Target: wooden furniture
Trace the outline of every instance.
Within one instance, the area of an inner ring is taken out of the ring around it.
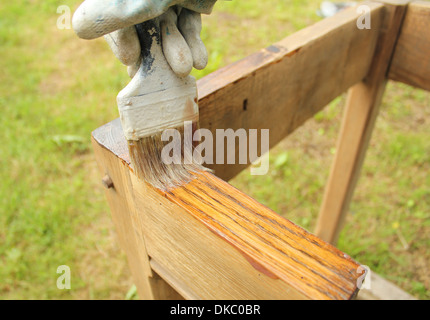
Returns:
[[[127,147],[118,119],[94,131],[92,140],[112,214],[122,247],[127,254],[130,268],[141,299],[354,299],[364,276],[359,264],[334,247],[351,199],[372,131],[388,78],[430,90],[430,28],[430,3],[426,1],[364,2],[370,10],[371,29],[359,29],[356,24],[360,14],[353,8],[326,19],[244,59],[211,74],[198,82],[201,127],[215,133],[215,129],[270,129],[270,146],[274,146],[322,109],[332,100],[349,89],[349,95],[335,159],[325,194],[315,236],[283,218],[225,182],[247,167],[243,165],[218,164],[211,166],[215,173],[202,173],[188,185],[166,192],[154,189],[136,178],[130,165]]]

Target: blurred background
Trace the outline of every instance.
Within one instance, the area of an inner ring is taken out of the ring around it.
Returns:
[[[57,13],[58,6],[66,5],[74,12],[80,0],[16,0],[0,2],[0,109],[3,113],[0,124],[0,299],[132,299],[136,297],[124,254],[120,251],[90,143],[91,131],[118,117],[116,95],[129,81],[125,67],[114,57],[103,39],[89,41],[79,40],[71,29],[58,29],[57,21],[63,12]],[[430,93],[397,83],[390,82],[345,227],[338,244],[340,249],[419,299],[430,299]],[[309,231],[313,231],[333,156],[345,99],[343,95],[334,101],[296,132],[271,151],[271,174],[259,177],[251,176],[247,170],[233,180],[232,184]],[[270,45],[296,31],[322,19],[317,13],[321,0],[236,0],[218,2],[212,15],[204,17],[203,37],[210,55],[208,69],[192,73],[198,78]],[[71,290],[57,290],[57,268],[62,264],[71,268]]]

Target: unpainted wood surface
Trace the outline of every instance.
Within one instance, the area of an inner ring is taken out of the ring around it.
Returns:
[[[122,171],[122,175],[129,175],[131,183],[128,205],[136,208],[131,217],[131,228],[137,237],[143,239],[135,248],[146,249],[152,264],[158,265],[157,272],[179,292],[189,297],[204,299],[350,299],[357,293],[357,282],[361,274],[357,272],[358,264],[345,254],[273,212],[220,179],[208,173],[203,173],[189,184],[166,193],[153,189],[133,175],[127,161],[127,156],[120,157],[109,150],[120,150],[126,142],[118,129],[118,120],[94,131],[95,149],[109,154],[101,155],[118,162],[117,167]],[[111,178],[115,186],[116,175]]]
[[[399,39],[395,51],[394,57],[389,74],[390,79],[403,82],[410,85],[430,91],[430,1],[416,1],[409,4]]]
[[[382,98],[386,85],[388,68],[391,61],[393,51],[407,7],[407,0],[395,5],[386,4],[385,15],[377,48],[369,73],[364,80],[351,88],[348,95],[347,103],[336,150],[336,154],[326,188],[316,228],[316,234],[324,240],[335,244],[342,228],[361,169],[365,155],[377,116]]]
[[[186,300],[202,300],[195,292],[191,291],[190,287],[186,284],[181,282],[182,279],[178,278],[173,275],[165,268],[157,262],[151,258],[150,262],[151,268],[159,275],[173,288]]]
[[[112,184],[105,192],[111,211],[112,218],[121,248],[126,254],[131,273],[141,299],[149,300],[158,299],[173,299],[171,300],[183,299],[180,295],[168,285],[165,281],[152,271],[143,237],[133,231],[133,218],[136,214],[136,209],[132,197],[133,193],[131,189],[131,185],[129,172],[123,168],[127,167],[124,160],[118,161],[118,157],[107,149],[102,147],[92,138],[93,145],[100,172],[100,177],[108,177]],[[105,141],[116,141],[112,134],[116,134],[112,131],[108,129],[109,134],[104,137]],[[121,136],[124,139],[123,135],[121,130]]]
[[[360,15],[355,8],[348,9],[332,18],[325,19],[286,38],[281,41],[242,60],[219,70],[198,81],[200,116],[200,126],[213,132],[217,129],[270,129],[270,147],[272,147],[318,112],[332,100],[363,79],[368,72],[373,56],[381,22],[383,4],[367,3],[371,10],[372,26],[371,30],[361,30],[357,28],[357,20]],[[246,165],[228,165],[216,164],[211,166],[217,176],[227,181],[244,169]],[[240,151],[236,149],[236,160]]]

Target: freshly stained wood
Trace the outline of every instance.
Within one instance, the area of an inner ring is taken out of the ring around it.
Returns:
[[[190,183],[182,187],[166,192],[154,189],[133,175],[126,156],[119,156],[126,141],[118,126],[120,122],[116,121],[93,132],[94,147],[97,151],[98,157],[107,158],[116,163],[115,168],[121,171],[121,175],[130,178],[130,195],[127,199],[127,206],[136,208],[130,215],[132,226],[129,231],[143,241],[132,244],[137,251],[146,249],[151,260],[151,265],[155,265],[158,273],[162,277],[179,292],[188,297],[203,299],[352,299],[357,292],[357,283],[361,274],[357,272],[359,265],[342,252],[295,225],[210,173],[202,173]],[[111,175],[114,186],[119,185],[116,181],[118,175]]]
[[[360,173],[364,158],[379,110],[380,105],[387,81],[386,77],[392,54],[406,10],[408,1],[397,1],[397,4],[386,5],[387,12],[381,34],[370,71],[365,80],[352,87],[349,92],[347,103],[337,146],[335,158],[326,188],[316,228],[316,234],[323,239],[331,243],[336,243],[346,215]]]
[[[424,89],[430,90],[430,1],[417,1],[409,4],[407,12],[395,51],[394,57],[390,71],[389,78],[394,80],[403,82],[410,85]]]
[[[179,279],[174,276],[161,265],[152,259],[151,258],[150,263],[150,264],[154,272],[155,272],[163,278],[166,282],[170,284],[170,286],[176,290],[184,299],[189,300],[201,300],[201,299],[196,293],[191,291],[188,285],[187,285],[183,283]]]

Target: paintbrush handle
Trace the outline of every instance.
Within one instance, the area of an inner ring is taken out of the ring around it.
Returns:
[[[162,45],[160,27],[160,20],[156,18],[137,25],[136,28],[142,48],[142,64],[130,83],[119,93],[117,100],[123,129],[127,140],[139,140],[147,136],[158,133],[169,128],[183,127],[185,121],[198,121],[198,111],[196,82],[193,76],[180,77],[172,70],[164,55]]]

